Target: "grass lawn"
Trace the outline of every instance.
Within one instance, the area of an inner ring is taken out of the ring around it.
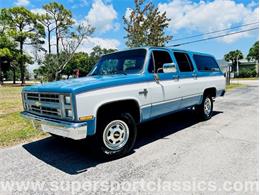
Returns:
[[[234,90],[232,89],[245,87],[247,86],[245,84],[235,83],[230,83],[230,85],[227,85],[226,88],[227,91]]]
[[[235,78],[230,80],[259,80],[259,78],[257,77],[250,77],[248,78]]]
[[[44,136],[45,134],[33,128],[32,123],[22,118],[19,113],[22,111],[22,105],[20,91],[21,93],[21,87],[13,86],[2,86],[0,89],[0,147],[8,146],[36,139]]]

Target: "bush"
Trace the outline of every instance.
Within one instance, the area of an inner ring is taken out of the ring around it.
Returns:
[[[257,74],[256,70],[252,69],[243,69],[239,72],[239,76],[236,75],[236,77],[241,78],[245,78],[256,77],[257,75]]]

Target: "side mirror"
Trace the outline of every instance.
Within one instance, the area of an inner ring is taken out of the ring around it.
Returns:
[[[173,63],[166,63],[164,64],[163,65],[163,72],[166,73],[174,73],[178,70],[176,70],[176,65]]]

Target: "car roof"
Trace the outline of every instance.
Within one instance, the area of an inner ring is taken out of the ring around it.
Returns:
[[[111,54],[119,52],[127,51],[132,50],[143,49],[147,50],[156,49],[165,49],[174,51],[178,52],[182,52],[194,54],[203,55],[215,57],[213,55],[205,53],[192,51],[191,50],[177,49],[173,47],[159,47],[151,46],[147,46],[145,47],[141,47],[127,48],[117,51],[110,53]]]

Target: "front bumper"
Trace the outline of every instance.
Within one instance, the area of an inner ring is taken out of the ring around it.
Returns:
[[[87,122],[71,122],[65,121],[49,118],[44,117],[33,114],[26,112],[22,112],[21,115],[25,118],[32,121],[35,127],[43,131],[64,137],[70,138],[76,140],[78,140],[83,139],[87,137]]]

